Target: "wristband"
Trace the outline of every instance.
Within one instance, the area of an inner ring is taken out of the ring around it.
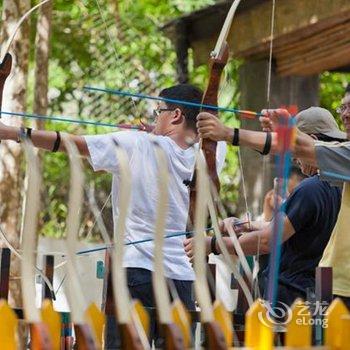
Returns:
[[[60,146],[61,141],[61,137],[60,132],[56,131],[56,140],[53,147],[52,152],[57,152]]]
[[[266,139],[263,151],[262,152],[258,152],[262,155],[268,155],[270,153],[272,141],[272,137],[271,132],[267,131],[269,132],[266,132]]]
[[[216,236],[212,236],[210,244],[211,249],[211,253],[213,253],[215,255],[219,255],[221,254],[217,251],[216,246]]]
[[[232,145],[234,146],[238,146],[239,144],[239,130],[238,128],[234,128],[234,132],[232,141]]]

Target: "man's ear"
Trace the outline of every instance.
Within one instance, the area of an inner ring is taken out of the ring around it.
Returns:
[[[184,117],[181,110],[178,108],[176,108],[173,112],[174,114],[172,119],[172,123],[175,124],[180,124],[184,121]]]

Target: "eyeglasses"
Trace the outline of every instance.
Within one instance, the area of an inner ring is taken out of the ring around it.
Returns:
[[[159,117],[162,112],[167,111],[173,111],[176,109],[174,108],[157,108],[153,110],[153,117],[155,118]]]
[[[343,104],[339,106],[336,110],[337,113],[341,114],[348,110],[350,110],[350,104]]]

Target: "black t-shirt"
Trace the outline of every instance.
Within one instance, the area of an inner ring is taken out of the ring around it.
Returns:
[[[279,279],[279,300],[289,304],[294,301],[294,297],[299,296],[305,297],[306,291],[308,287],[315,288],[315,269],[318,265],[336,222],[341,202],[341,190],[337,187],[331,186],[328,182],[320,180],[318,174],[302,181],[295,189],[285,203],[284,210],[295,230],[294,235],[284,242],[282,246]],[[268,277],[268,267],[264,272],[264,276]],[[285,294],[292,294],[290,300]]]

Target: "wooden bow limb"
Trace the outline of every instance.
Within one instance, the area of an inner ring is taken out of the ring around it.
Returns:
[[[51,0],[44,0],[39,3],[27,11],[20,19],[17,23],[12,33],[7,42],[4,50],[0,50],[2,51],[0,62],[4,62],[5,59],[9,52],[11,46],[15,38],[18,31],[25,20],[36,10]]]
[[[15,27],[6,44],[4,49],[1,50],[0,67],[0,111],[2,107],[2,102],[3,90],[5,82],[11,71],[12,65],[12,57],[9,52],[14,39],[15,39],[16,35],[22,24],[33,12],[51,0],[44,0],[39,3],[30,9],[20,18]]]
[[[227,264],[228,264],[241,288],[250,307],[253,303],[253,297],[250,288],[253,278],[251,270],[249,266],[245,255],[243,251],[236,235],[231,225],[225,225],[234,246],[238,259],[242,266],[246,276],[248,280],[248,284],[244,279],[237,266],[237,261],[234,261],[234,259],[229,252],[222,238],[216,213],[215,206],[212,194],[209,197],[208,205],[210,216],[217,241],[218,244]]]
[[[149,330],[149,317],[143,306],[139,301],[130,299],[125,273],[123,267],[124,243],[121,247],[119,242],[124,242],[125,223],[130,200],[129,196],[131,192],[130,175],[129,165],[127,156],[123,150],[116,144],[116,155],[120,169],[120,176],[119,215],[117,220],[114,224],[114,241],[119,243],[114,245],[110,238],[106,227],[101,215],[101,210],[99,210],[95,201],[92,189],[88,190],[89,204],[94,216],[96,222],[106,246],[104,248],[106,251],[106,272],[107,294],[103,297],[107,299],[102,303],[106,305],[106,311],[110,314],[115,314],[121,337],[122,348],[129,349],[149,349],[150,346],[147,337]]]
[[[188,332],[190,332],[190,323],[184,307],[179,299],[175,300],[173,306],[171,306],[167,282],[165,277],[163,248],[164,242],[164,234],[166,226],[166,222],[168,206],[169,177],[168,162],[167,156],[158,144],[154,141],[154,149],[157,161],[158,173],[157,177],[158,181],[158,185],[157,216],[155,226],[154,255],[154,269],[152,275],[153,285],[159,323],[161,328],[162,337],[164,338],[164,343],[163,348],[167,350],[177,350],[184,349],[189,347],[191,338]],[[174,321],[173,315],[178,316],[179,327]],[[187,323],[187,327],[182,327],[183,322]]]
[[[206,259],[205,238],[204,234],[208,215],[207,211],[209,202],[210,192],[210,182],[207,174],[205,158],[201,150],[197,156],[196,167],[197,176],[196,180],[197,192],[197,198],[195,212],[195,225],[194,248],[194,268],[196,276],[195,285],[196,297],[201,309],[201,322],[203,325],[205,333],[205,349],[227,349],[228,345],[223,332],[219,325],[215,320],[213,305],[212,304],[206,274]]]
[[[226,261],[233,273],[244,294],[249,306],[251,306],[253,302],[253,297],[251,292],[251,288],[253,281],[253,275],[245,255],[243,251],[240,243],[231,225],[226,225],[226,229],[232,242],[237,255],[239,261],[242,267],[247,280],[247,282],[240,272],[237,266],[237,262],[229,252],[227,249],[222,237],[219,226],[218,216],[216,215],[215,204],[212,197],[215,197],[215,188],[211,183],[211,194],[209,198],[209,202],[208,206],[210,219],[211,219],[214,233],[217,239],[217,242],[224,257]],[[221,201],[219,201],[218,206],[219,211],[222,218],[227,217],[227,215]],[[249,219],[248,221],[238,222],[238,225],[246,224],[246,223],[250,224]]]
[[[221,239],[221,235],[218,226],[218,221],[217,217],[219,201],[220,184],[217,172],[216,161],[216,153],[217,143],[208,139],[203,139],[200,144],[204,154],[210,180],[208,180],[208,190],[213,187],[212,193],[207,193],[210,215],[214,224],[214,232],[218,238],[218,242],[228,264],[233,272],[247,299],[250,305],[253,299],[248,286],[241,275],[235,263],[232,259]],[[220,79],[225,66],[228,60],[229,54],[229,48],[226,41],[235,13],[241,0],[235,0],[232,4],[214,50],[211,54],[210,63],[210,73],[207,88],[204,94],[202,103],[208,105],[217,105],[218,94]],[[199,200],[196,200],[198,189],[195,185],[197,168],[196,169],[189,187],[190,195],[189,218],[187,226],[187,230],[191,230],[191,223],[193,223],[194,209]],[[238,249],[244,267],[247,268],[245,257],[242,251]],[[251,276],[249,267],[246,271],[247,275]],[[230,339],[230,335],[225,338]],[[217,341],[221,340],[218,336]],[[239,243],[236,247],[239,248]]]
[[[112,257],[112,276],[115,310],[116,318],[120,332],[122,349],[133,350],[150,349],[150,347],[147,336],[148,331],[144,329],[143,323],[140,318],[140,313],[144,318],[149,316],[138,301],[132,302],[129,295],[125,270],[123,267],[124,245],[124,238],[126,221],[128,212],[132,188],[131,183],[131,177],[128,158],[126,152],[116,144],[116,156],[118,160],[119,174],[119,191],[118,218],[114,223],[114,250],[111,255]],[[146,320],[146,324],[150,322]]]
[[[248,285],[241,274],[237,266],[237,262],[233,258],[228,251],[222,239],[215,208],[215,204],[213,198],[213,193],[206,193],[207,199],[207,203],[215,235],[216,235],[218,244],[226,262],[232,271],[240,286],[250,306],[253,302],[253,298]],[[216,299],[213,306],[214,319],[220,326],[221,330],[223,333],[228,347],[232,346],[233,340],[233,326],[231,317],[220,300]],[[245,268],[246,274],[250,282],[252,279],[252,274],[237,238],[231,226],[229,229],[230,236],[234,243],[234,245],[237,250],[239,258]],[[206,179],[206,186],[209,186],[215,192],[214,186],[210,183],[208,176]],[[226,216],[222,210],[221,212],[222,217]]]
[[[46,324],[42,322],[40,313],[35,304],[36,297],[35,280],[35,253],[37,226],[40,207],[40,203],[41,173],[40,175],[38,158],[33,148],[25,139],[23,143],[27,164],[27,180],[24,204],[24,217],[22,223],[21,233],[22,239],[22,247],[21,272],[22,276],[21,281],[24,315],[26,321],[30,327],[31,349],[39,349],[48,350],[53,349],[53,343],[50,338],[49,330]]]
[[[70,187],[67,222],[67,272],[68,278],[66,284],[67,297],[71,312],[71,318],[74,326],[76,337],[76,342],[78,349],[87,350],[97,350],[98,334],[94,334],[91,325],[87,320],[86,313],[88,307],[80,284],[75,252],[81,216],[83,196],[84,176],[82,168],[81,158],[75,145],[67,136],[63,136],[62,138],[69,156],[70,172],[71,170],[70,181]]]

